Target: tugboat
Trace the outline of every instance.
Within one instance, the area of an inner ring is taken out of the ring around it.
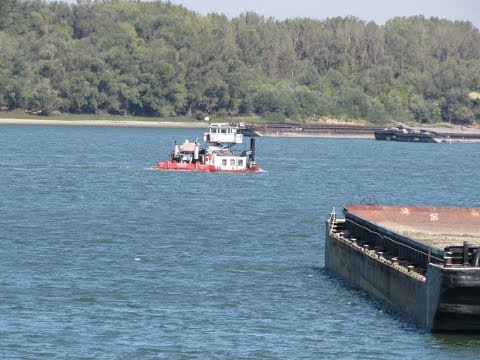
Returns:
[[[208,132],[204,133],[204,141],[207,147],[201,148],[198,141],[191,142],[187,139],[181,144],[175,143],[174,148],[167,161],[159,161],[157,164],[157,170],[176,170],[191,171],[214,172],[223,172],[244,173],[257,172],[261,169],[255,160],[255,137],[258,136],[255,132],[241,124],[232,125],[223,123],[218,123],[209,125]],[[238,154],[233,149],[235,145],[242,144],[244,137],[250,137],[250,148]]]

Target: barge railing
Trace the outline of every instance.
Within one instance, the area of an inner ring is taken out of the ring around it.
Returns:
[[[385,255],[390,254],[411,264],[425,273],[430,263],[437,264],[442,264],[446,267],[479,267],[480,263],[480,246],[466,242],[461,246],[448,246],[443,249],[433,246],[427,242],[419,241],[414,238],[407,236],[401,234],[365,219],[348,211],[344,211],[345,218],[344,223],[345,232],[348,237],[356,238],[361,242],[370,246],[384,253]],[[336,221],[336,216],[331,214],[329,222]]]
[[[347,229],[351,232],[352,236],[358,236],[359,240],[372,245],[375,247],[380,247],[393,254],[398,258],[402,258],[426,271],[428,264],[432,262],[435,263],[442,263],[444,260],[443,252],[439,253],[433,250],[432,247],[425,247],[412,244],[408,239],[400,235],[394,234],[396,237],[405,238],[396,240],[392,237],[373,230],[351,219],[346,219]],[[364,234],[366,232],[375,235],[376,237],[369,236]]]

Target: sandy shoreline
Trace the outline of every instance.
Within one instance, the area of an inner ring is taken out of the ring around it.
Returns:
[[[262,134],[262,137],[278,137],[301,138],[322,138],[343,139],[375,139],[374,134],[360,134],[340,133],[336,134],[316,133],[295,133],[285,132],[283,133],[274,133]]]
[[[0,125],[48,125],[71,126],[102,126],[125,127],[152,127],[175,128],[207,128],[209,123],[197,122],[174,122],[152,121],[140,121],[102,120],[60,120],[38,119],[10,119],[0,119]]]
[[[190,128],[207,129],[210,123],[202,121],[162,121],[122,120],[66,120],[36,119],[0,118],[0,125],[35,125],[80,126],[126,127],[176,128]],[[308,131],[308,126],[302,131],[292,131],[289,129],[269,129],[257,128],[262,137],[308,137],[331,138],[362,139],[374,139],[373,129],[370,133],[364,130],[356,132],[354,128],[349,131],[337,131],[325,128],[324,132],[314,131]],[[459,135],[478,135],[480,138],[480,128],[475,127],[458,129],[449,127],[439,128],[424,128],[431,131],[441,133],[455,133]]]
[[[5,118],[0,120],[0,125],[41,125],[64,126],[93,126],[116,127],[141,127],[164,128],[199,128],[206,129],[209,124],[205,122],[179,122],[157,121],[135,121],[131,120],[127,121],[115,120],[61,120],[39,119],[11,119]],[[274,132],[261,135],[265,137],[307,137],[330,138],[363,139],[374,139],[374,135],[364,134],[321,134],[286,132],[281,132],[273,133]]]

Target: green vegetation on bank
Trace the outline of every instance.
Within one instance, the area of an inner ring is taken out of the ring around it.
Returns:
[[[71,113],[62,113],[54,112],[40,116],[19,110],[16,111],[6,111],[0,112],[0,119],[20,119],[18,120],[26,119],[30,120],[34,119],[47,120],[62,120],[76,122],[74,121],[94,120],[117,121],[128,121],[151,122],[192,122],[192,118],[183,116],[161,117],[153,117],[129,115],[123,115],[97,114],[81,113],[77,114]]]
[[[145,117],[201,117],[207,114],[219,117],[242,116],[261,116],[265,121],[302,120],[328,116],[338,118],[365,119],[377,124],[394,120],[406,122],[470,124],[480,120],[480,104],[468,95],[480,90],[480,33],[470,22],[414,17],[395,17],[382,26],[354,18],[333,18],[325,20],[299,19],[280,21],[248,12],[232,19],[220,14],[200,15],[180,6],[160,1],[143,2],[138,0],[78,0],[75,5],[41,0],[1,0],[0,5],[0,110],[22,109],[47,114],[54,112],[78,114],[112,114]]]

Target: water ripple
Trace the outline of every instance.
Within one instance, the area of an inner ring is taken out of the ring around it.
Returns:
[[[264,171],[257,175],[157,172],[154,164],[169,152],[174,139],[198,137],[197,131],[174,129],[140,129],[3,126],[2,131],[0,170],[1,201],[0,212],[0,283],[2,290],[0,297],[0,357],[7,358],[254,358],[389,359],[425,357],[439,359],[476,357],[480,349],[479,337],[428,334],[361,291],[355,290],[323,269],[325,219],[334,206],[340,212],[344,204],[372,197],[384,204],[449,205],[478,206],[477,164],[480,156],[475,145],[394,144],[363,140],[260,138],[257,143],[257,159]]]

